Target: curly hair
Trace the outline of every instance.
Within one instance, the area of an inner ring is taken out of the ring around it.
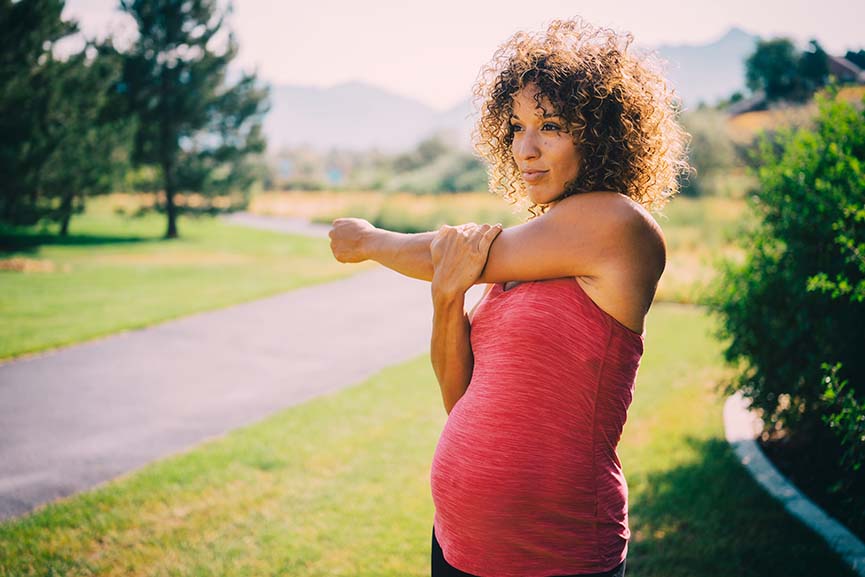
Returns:
[[[545,97],[565,121],[566,127],[581,151],[583,160],[577,178],[566,185],[562,198],[578,193],[599,190],[621,192],[652,211],[659,211],[678,190],[678,176],[689,171],[686,154],[688,135],[677,122],[680,102],[660,71],[662,62],[652,53],[635,54],[629,47],[634,40],[630,33],[621,35],[610,29],[595,27],[579,18],[551,21],[545,33],[518,32],[497,49],[491,61],[481,69],[473,89],[476,105],[480,107],[480,116],[472,134],[475,151],[489,164],[489,191],[500,194],[513,204],[526,202],[527,195],[520,171],[512,155],[513,129],[510,122],[514,96],[529,84],[539,87],[535,99],[540,109],[547,113],[541,103]],[[544,213],[552,204],[529,204],[531,219]]]

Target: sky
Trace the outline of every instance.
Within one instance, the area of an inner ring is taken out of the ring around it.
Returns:
[[[480,67],[490,59],[498,45],[518,30],[539,30],[552,19],[578,15],[592,23],[632,32],[636,44],[650,49],[662,45],[703,44],[715,41],[734,25],[764,38],[787,35],[804,48],[809,38],[817,38],[828,52],[842,55],[847,50],[865,48],[865,2],[846,0],[721,0],[601,0],[596,2],[547,0],[439,0],[421,3],[408,0],[345,1],[329,0],[235,0],[229,23],[239,41],[238,68],[257,71],[260,78],[271,83],[326,87],[346,82],[365,82],[422,102],[440,111],[467,99]],[[100,38],[110,31],[120,38],[134,34],[130,19],[116,11],[118,0],[67,0],[64,17],[76,19],[85,35]]]

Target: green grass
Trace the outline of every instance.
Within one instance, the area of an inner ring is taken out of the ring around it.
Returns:
[[[73,219],[71,235],[65,239],[31,229],[0,229],[0,259],[25,258],[50,269],[42,272],[17,272],[0,270],[0,359],[21,355],[158,323],[172,318],[248,301],[307,285],[328,281],[361,271],[366,265],[350,267],[336,262],[331,256],[328,239],[304,238],[228,225],[210,218],[180,220],[181,239],[161,240],[165,225],[164,216],[153,214],[139,219],[125,218],[112,213],[104,202],[93,201],[87,213]]]
[[[191,451],[151,465],[93,491],[48,506],[27,517],[0,526],[0,577],[58,575],[195,575],[388,576],[427,575],[433,509],[428,486],[429,466],[437,438],[446,419],[427,355],[387,369],[359,385],[283,411],[260,423],[231,433]],[[789,516],[752,481],[736,461],[723,436],[720,399],[714,385],[725,376],[711,324],[700,309],[657,304],[648,321],[647,348],[619,452],[629,481],[632,538],[628,563],[629,577],[852,575],[817,537]]]

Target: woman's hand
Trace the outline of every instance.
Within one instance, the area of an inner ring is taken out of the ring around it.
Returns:
[[[480,276],[485,266],[491,244],[502,229],[502,224],[491,225],[487,224],[479,225],[471,223],[454,227],[445,225],[440,228],[430,245],[430,249],[434,271],[432,282],[432,290],[434,295],[440,298],[451,298],[464,295]]]
[[[377,229],[366,220],[358,218],[337,218],[332,223],[332,227],[329,233],[331,249],[333,254],[337,261],[345,263],[356,263],[364,261],[370,258],[369,251],[369,242]]]

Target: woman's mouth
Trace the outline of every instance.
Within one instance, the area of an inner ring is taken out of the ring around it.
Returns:
[[[523,171],[522,176],[525,182],[530,183],[535,183],[541,179],[546,175],[548,171]]]

